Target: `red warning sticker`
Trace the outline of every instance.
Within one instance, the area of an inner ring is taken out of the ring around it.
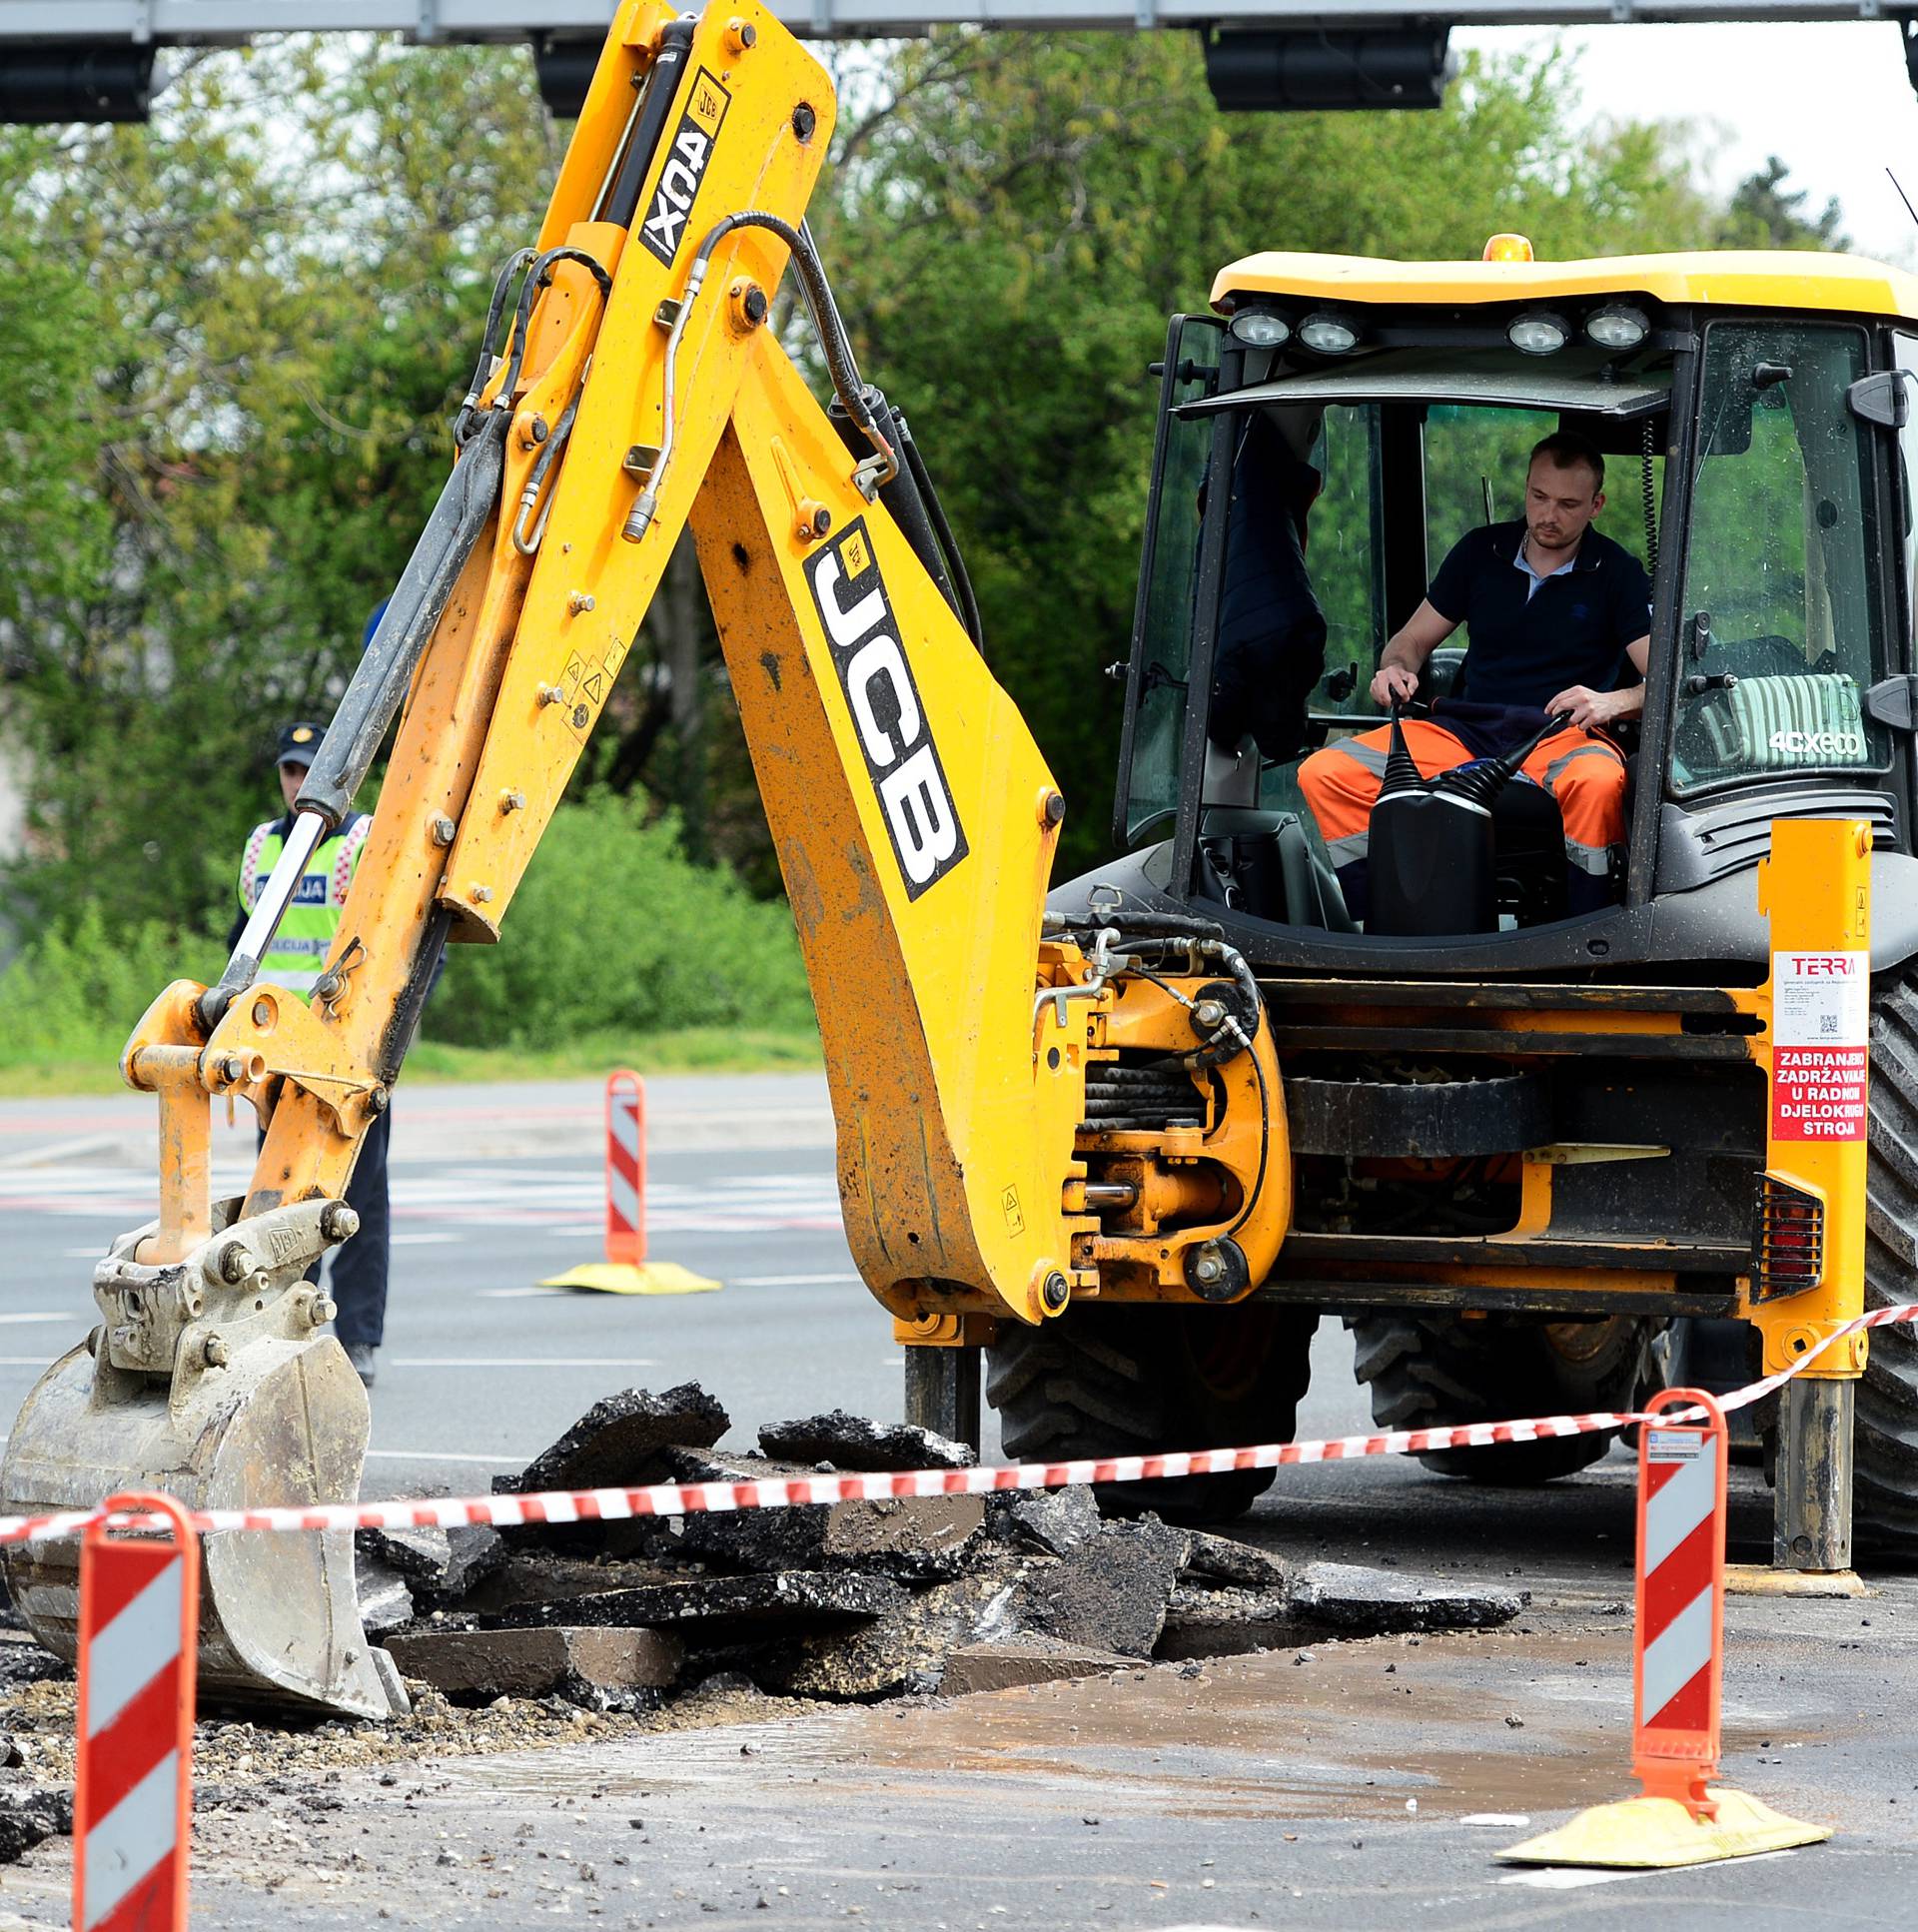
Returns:
[[[1851,1141],[1866,1138],[1869,1004],[1869,953],[1858,951],[1782,952],[1773,953],[1773,1059],[1771,1135],[1783,1141]]]

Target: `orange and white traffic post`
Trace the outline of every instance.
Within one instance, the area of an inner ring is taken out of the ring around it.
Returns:
[[[646,1206],[646,1157],[644,1084],[638,1073],[622,1068],[608,1075],[605,1092],[606,1152],[604,1262],[585,1264],[540,1283],[541,1287],[578,1289],[613,1294],[662,1295],[710,1292],[722,1286],[717,1280],[699,1276],[677,1264],[647,1261]]]
[[[1728,1436],[1723,1412],[1708,1393],[1679,1389],[1662,1392],[1647,1403],[1639,1433],[1633,1673],[1633,1769],[1644,1795],[1584,1810],[1567,1825],[1499,1854],[1506,1861],[1551,1865],[1650,1868],[1690,1865],[1800,1846],[1829,1838],[1831,1829],[1787,1818],[1756,1799],[1714,1784],[1720,1761]]]
[[[133,1536],[100,1520],[86,1527],[81,1557],[73,1901],[74,1932],[184,1932],[187,1925],[192,1761],[199,1609],[199,1551],[196,1535],[183,1507],[165,1495],[118,1494],[103,1505],[110,1510],[163,1517],[171,1527],[167,1540]]]
[[[605,1094],[607,1144],[605,1257],[607,1261],[639,1268],[646,1260],[644,1087],[640,1076],[627,1070],[618,1070],[608,1077]]]
[[[1693,1391],[1664,1391],[1644,1406],[1648,1417],[1669,1409],[1703,1409],[1703,1423],[1649,1421],[1640,1428],[1636,1541],[1638,1553],[1635,1602],[1633,1770],[1647,1796],[1673,1799],[1699,1818],[1716,1818],[1718,1806],[1706,1787],[1717,1774],[1720,1750],[1727,1443],[1725,1417],[1712,1397]]]

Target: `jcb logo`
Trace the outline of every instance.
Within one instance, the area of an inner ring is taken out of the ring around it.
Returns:
[[[710,158],[729,100],[727,92],[711,74],[702,68],[695,74],[690,102],[673,139],[639,236],[644,245],[664,266],[671,267],[681,241],[687,219]]]
[[[807,558],[805,567],[909,898],[914,900],[967,856],[968,847],[898,633],[863,518],[852,521],[836,541]]]

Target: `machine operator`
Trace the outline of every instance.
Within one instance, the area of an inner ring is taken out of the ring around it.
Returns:
[[[1369,691],[1380,708],[1412,699],[1430,655],[1464,622],[1471,643],[1457,692],[1434,705],[1434,717],[1403,720],[1408,747],[1424,777],[1511,747],[1537,727],[1540,712],[1564,714],[1570,722],[1544,740],[1523,764],[1524,775],[1551,792],[1561,810],[1568,875],[1567,910],[1575,917],[1609,902],[1609,849],[1624,840],[1626,765],[1604,727],[1640,715],[1649,645],[1650,586],[1645,569],[1624,547],[1590,526],[1604,503],[1602,455],[1586,438],[1561,430],[1535,445],[1527,469],[1523,519],[1473,529],[1451,549],[1416,612],[1388,642]],[[1384,778],[1390,733],[1383,727],[1330,744],[1303,761],[1298,777],[1355,917],[1365,917],[1369,820]]]

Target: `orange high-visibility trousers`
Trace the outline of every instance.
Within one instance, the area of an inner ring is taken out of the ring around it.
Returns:
[[[1563,823],[1566,860],[1572,871],[1601,887],[1609,868],[1608,848],[1626,838],[1625,765],[1616,746],[1577,727],[1568,727],[1543,740],[1521,766],[1524,776],[1543,786],[1556,799]],[[1299,784],[1325,840],[1332,866],[1341,872],[1368,859],[1370,814],[1383,785],[1391,733],[1382,727],[1329,745],[1307,757],[1299,769]],[[1404,719],[1407,747],[1424,778],[1466,762],[1474,755],[1459,737],[1432,719]]]

